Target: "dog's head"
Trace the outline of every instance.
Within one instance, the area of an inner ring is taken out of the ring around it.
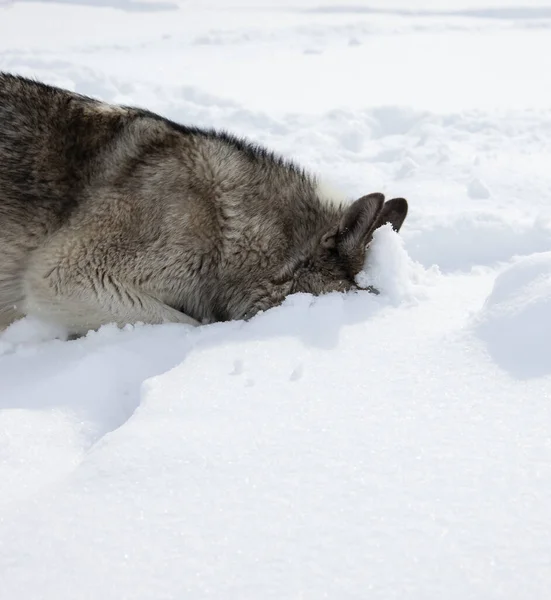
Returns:
[[[383,194],[373,193],[362,197],[343,209],[336,222],[326,231],[322,232],[318,239],[313,240],[306,255],[297,260],[295,264],[290,265],[288,270],[293,280],[293,292],[305,292],[318,295],[334,291],[347,291],[359,288],[355,278],[363,268],[373,233],[378,228],[390,222],[395,231],[400,231],[408,212],[408,202],[403,198],[395,198],[385,202]]]

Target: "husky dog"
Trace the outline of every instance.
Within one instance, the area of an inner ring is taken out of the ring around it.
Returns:
[[[375,229],[388,222],[398,231],[407,215],[407,200],[398,197],[385,202],[382,193],[371,193],[349,204],[327,193],[315,177],[265,149],[222,132],[183,126],[146,110],[110,104],[18,76],[0,73],[0,325],[4,326],[26,314],[63,324],[74,336],[108,323],[201,323],[246,318],[281,303],[287,295],[298,292],[321,293],[358,289],[354,279],[364,264],[366,248]]]

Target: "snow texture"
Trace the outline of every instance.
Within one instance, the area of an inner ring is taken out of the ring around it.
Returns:
[[[170,0],[0,2],[0,69],[37,77],[105,100],[142,105],[187,124],[225,128],[265,144],[311,169],[351,199],[375,191],[408,198],[411,212],[399,236],[388,226],[376,231],[360,281],[380,290],[312,297],[301,293],[250,321],[215,324],[195,329],[179,325],[106,327],[74,342],[51,324],[25,318],[0,334],[0,599],[66,600],[271,599],[545,600],[551,587],[551,84],[551,6],[544,0],[533,0],[528,8],[512,0],[446,0],[435,5],[427,0],[374,0],[367,4],[342,0]]]
[[[550,350],[551,328],[551,252],[533,254],[519,259],[505,269],[496,279],[493,290],[487,300],[479,316],[477,325],[479,334],[486,342],[497,363],[502,365],[521,377],[540,376],[551,372],[551,354]]]

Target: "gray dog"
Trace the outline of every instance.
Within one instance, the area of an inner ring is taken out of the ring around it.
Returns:
[[[61,323],[75,336],[108,323],[185,323],[190,324],[245,318],[281,303],[286,296],[295,292],[322,293],[358,289],[354,278],[363,267],[366,248],[375,229],[388,222],[398,231],[407,215],[407,201],[399,197],[385,202],[382,193],[371,193],[349,204],[327,193],[315,178],[295,165],[259,147],[223,133],[179,125],[143,109],[117,106],[13,75],[0,73],[0,327],[26,314]]]

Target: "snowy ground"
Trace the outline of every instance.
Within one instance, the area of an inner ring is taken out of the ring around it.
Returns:
[[[76,342],[63,342],[48,325],[22,320],[0,336],[0,599],[21,600],[309,599],[438,600],[548,599],[551,582],[551,2],[487,0],[345,2],[341,0],[183,1],[86,0],[70,2],[0,2],[0,69],[33,76],[108,100],[143,105],[186,123],[224,127],[264,143],[324,175],[352,197],[374,191],[408,197],[411,212],[400,237],[385,229],[378,232],[368,267],[383,293],[289,298],[287,303],[248,322],[225,323],[192,330],[183,326],[138,327],[120,331],[107,327]]]

